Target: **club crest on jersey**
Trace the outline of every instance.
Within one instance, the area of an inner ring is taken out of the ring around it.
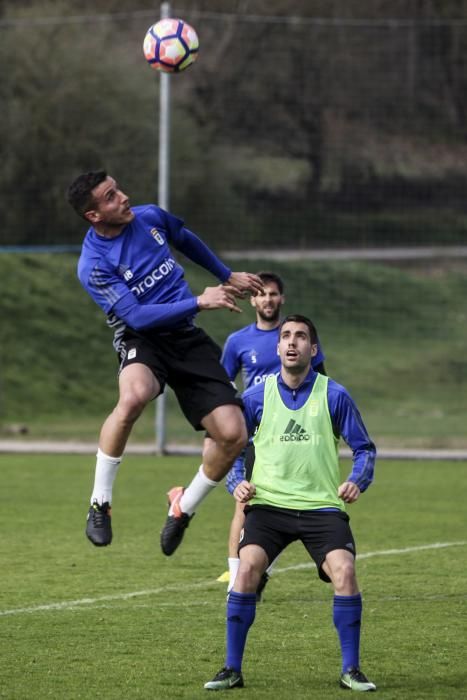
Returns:
[[[161,246],[164,245],[164,239],[161,234],[160,234],[156,228],[152,228],[150,232],[153,237]]]
[[[308,409],[309,407],[309,413],[311,417],[315,417],[318,415],[319,409],[319,401],[316,399],[311,399],[309,402]]]
[[[250,352],[250,359],[252,364],[256,364],[257,362],[257,354],[256,350],[252,349]]]

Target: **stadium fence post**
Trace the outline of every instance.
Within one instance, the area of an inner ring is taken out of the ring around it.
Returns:
[[[160,71],[159,119],[158,196],[158,205],[167,211],[169,207],[169,200],[170,152],[170,74]],[[157,453],[164,454],[166,445],[166,403],[165,392],[156,399],[155,433]],[[170,2],[161,2],[161,19],[170,17]]]

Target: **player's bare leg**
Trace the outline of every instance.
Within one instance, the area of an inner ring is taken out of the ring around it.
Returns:
[[[101,430],[97,455],[94,485],[91,497],[91,506],[89,510],[86,529],[86,535],[95,546],[105,546],[110,544],[112,539],[111,518],[112,489],[128,438],[135,422],[142,412],[147,403],[159,393],[161,387],[153,374],[145,365],[136,363],[123,369],[119,377],[119,399],[117,405],[104,423]]]
[[[119,399],[117,404],[102,426],[99,442],[99,447],[104,453],[117,458],[122,455],[134,424],[141,414],[148,402],[155,398],[160,393],[160,385],[151,370],[143,364],[135,363],[124,368],[119,377]]]
[[[209,433],[211,440],[207,441],[203,454],[203,465],[206,476],[215,481],[221,481],[227,473],[235,460],[247,443],[247,431],[243,414],[239,406],[232,404],[227,404],[216,408],[202,420],[202,424]]]
[[[171,555],[180,544],[185,530],[198,505],[222,479],[227,473],[235,460],[247,443],[247,430],[241,409],[232,403],[218,407],[205,417],[202,422],[203,426],[209,433],[211,440],[205,440],[205,448],[203,452],[203,462],[189,486],[185,489],[181,487],[174,487],[169,493],[169,511],[167,519],[161,534],[161,549],[167,555]]]
[[[359,592],[355,571],[354,558],[352,554],[346,550],[342,549],[337,549],[328,553],[322,567],[331,580],[333,585],[335,594],[342,596],[350,596],[357,595]]]

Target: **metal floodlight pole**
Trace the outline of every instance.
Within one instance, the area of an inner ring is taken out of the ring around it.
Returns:
[[[169,207],[170,173],[170,74],[161,71],[160,76],[159,115],[159,147],[158,170],[158,205],[167,211]],[[158,453],[164,453],[166,444],[166,393],[159,395],[156,401],[155,431],[156,435],[156,449]],[[170,17],[170,2],[161,2],[161,19]]]

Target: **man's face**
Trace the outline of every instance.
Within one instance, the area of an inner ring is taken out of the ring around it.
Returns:
[[[130,208],[129,199],[119,188],[116,182],[113,178],[108,176],[105,180],[100,183],[92,190],[92,194],[94,202],[93,208],[86,213],[86,217],[93,225],[100,224],[112,227],[117,227],[126,225],[134,218],[134,214]]]
[[[312,357],[316,356],[317,350],[317,344],[311,342],[310,337],[309,329],[306,324],[292,321],[284,324],[281,329],[278,347],[278,353],[283,367],[292,373],[300,374],[310,366]]]
[[[251,304],[255,309],[258,317],[265,321],[278,321],[281,308],[285,301],[284,297],[280,292],[276,282],[269,282],[264,285],[264,292],[251,297]]]

